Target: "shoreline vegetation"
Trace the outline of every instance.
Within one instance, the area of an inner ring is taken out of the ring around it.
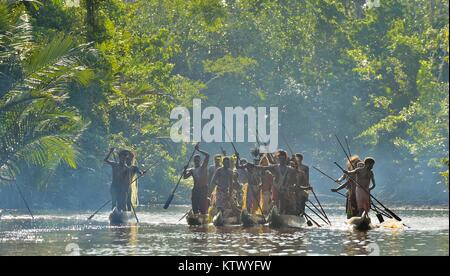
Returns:
[[[109,197],[111,170],[102,162],[109,148],[128,149],[136,153],[138,163],[144,168],[158,160],[158,165],[139,181],[141,202],[163,202],[172,190],[191,151],[192,144],[172,142],[169,137],[171,111],[178,106],[192,107],[193,99],[202,99],[204,106],[279,106],[280,131],[295,151],[303,153],[307,165],[315,165],[337,178],[341,173],[332,164],[346,161],[332,135],[347,136],[354,154],[374,157],[377,161],[375,172],[377,179],[376,195],[389,204],[448,204],[449,132],[449,47],[448,0],[418,1],[382,0],[379,7],[365,9],[362,1],[299,1],[209,0],[195,1],[173,0],[81,0],[78,7],[67,7],[64,0],[21,1],[17,0],[0,0],[0,208],[25,208],[16,188],[16,184],[34,209],[66,209],[95,208]],[[311,183],[327,202],[333,184],[312,172]],[[188,203],[192,182],[183,180],[174,201]],[[233,150],[228,143],[201,145],[210,155]],[[238,143],[238,149],[249,161],[254,143]],[[287,147],[280,138],[280,149]]]

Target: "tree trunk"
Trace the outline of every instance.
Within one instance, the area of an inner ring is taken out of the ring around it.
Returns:
[[[95,41],[97,28],[96,27],[95,15],[96,11],[96,4],[97,6],[96,0],[86,0],[85,4],[86,6],[86,17],[87,37],[87,41],[90,42]]]

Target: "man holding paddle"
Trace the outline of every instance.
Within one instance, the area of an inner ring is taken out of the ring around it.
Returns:
[[[216,171],[211,181],[211,186],[213,187],[217,186],[216,202],[216,206],[218,211],[224,213],[224,211],[231,208],[231,201],[233,189],[233,184],[232,186],[234,173],[231,167],[231,161],[230,157],[225,156],[223,160],[223,166]]]
[[[189,169],[185,168],[183,178],[186,179],[192,176],[194,181],[194,186],[192,190],[192,210],[194,214],[199,214],[206,215],[208,211],[208,175],[209,153],[200,149],[199,144],[195,145],[195,151],[200,152],[204,157],[203,163],[201,160],[201,155],[194,155],[194,168]]]
[[[310,187],[309,176],[309,167],[303,164],[303,158],[304,160],[303,154],[299,153],[298,152],[295,156],[294,162],[295,162],[298,172],[300,180],[299,186],[300,188],[296,190],[297,204],[297,210],[299,214],[304,214],[305,212],[305,207],[306,203],[308,200],[309,194],[303,189],[301,188]]]
[[[112,209],[116,208],[120,211],[127,211],[127,207],[128,197],[130,187],[132,179],[130,176],[134,174],[142,175],[142,173],[137,166],[130,166],[126,163],[134,156],[131,152],[127,150],[121,150],[118,155],[120,160],[117,162],[109,159],[116,149],[112,147],[108,154],[104,159],[105,163],[106,163],[112,167],[113,174],[111,187]]]
[[[364,161],[364,165],[358,166],[355,170],[351,171],[344,171],[344,173],[348,175],[352,175],[356,176],[355,179],[358,184],[356,187],[356,198],[358,209],[358,216],[362,215],[364,212],[368,214],[371,206],[370,191],[374,189],[376,185],[373,171],[372,170],[375,163],[374,159],[370,157],[366,157]],[[373,183],[372,187],[370,187],[370,183]]]

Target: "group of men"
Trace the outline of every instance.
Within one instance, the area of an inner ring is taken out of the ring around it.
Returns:
[[[253,164],[241,158],[237,152],[233,157],[218,155],[214,156],[214,166],[208,167],[210,155],[198,146],[194,149],[204,156],[203,161],[200,155],[195,155],[193,168],[185,168],[184,175],[185,179],[192,177],[195,185],[192,190],[192,210],[194,214],[208,214],[209,207],[215,208],[217,212],[235,213],[245,210],[251,213],[265,215],[270,211],[272,207],[277,206],[281,214],[298,215],[303,214],[308,196],[307,191],[312,189],[309,180],[309,168],[303,164],[303,154],[296,154],[290,158],[286,152],[281,150],[274,154],[259,154]]]
[[[292,215],[302,215],[305,211],[305,207],[308,200],[308,190],[312,190],[309,178],[309,167],[303,164],[303,155],[298,153],[290,157],[285,151],[280,150],[274,154],[257,154],[253,164],[241,158],[237,152],[233,157],[217,154],[214,159],[214,165],[209,166],[210,155],[196,144],[195,150],[199,153],[194,156],[194,168],[184,167],[183,179],[193,178],[194,185],[192,191],[192,212],[196,214],[207,215],[211,206],[218,212],[236,213],[243,211],[253,214],[267,215],[275,205],[281,214]],[[357,156],[352,156],[347,163],[347,167],[342,176],[335,181],[341,185],[331,191],[336,192],[343,189],[347,189],[346,211],[348,218],[368,214],[371,208],[370,191],[376,187],[374,175],[372,170],[375,163],[374,159],[369,157],[362,160]],[[111,148],[104,161],[112,167],[113,179],[111,187],[112,207],[120,211],[130,211],[133,204],[132,194],[133,187],[137,187],[137,176],[144,174],[135,164],[135,156],[131,151],[125,150],[118,151],[118,160],[110,160],[116,150]]]

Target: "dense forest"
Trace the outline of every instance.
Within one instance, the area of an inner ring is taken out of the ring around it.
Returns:
[[[332,161],[344,162],[345,158],[333,135],[348,136],[352,152],[376,158],[377,194],[387,202],[399,204],[448,204],[449,80],[449,49],[448,0],[381,0],[379,5],[370,5],[364,0],[140,0],[132,1],[110,0],[44,0],[34,1],[0,0],[0,208],[24,208],[16,191],[17,183],[34,208],[94,208],[108,199],[111,169],[102,162],[110,147],[127,148],[136,151],[139,163],[145,168],[155,162],[159,163],[139,182],[141,203],[162,203],[171,191],[192,149],[192,144],[175,144],[169,138],[171,110],[178,105],[190,107],[194,98],[200,98],[209,106],[277,106],[280,111],[280,132],[294,150],[304,153],[306,164],[318,166],[338,177],[339,173]],[[325,199],[333,200],[332,183],[312,171],[312,184]],[[221,147],[232,154],[232,146],[225,144],[204,144],[205,148],[213,154],[221,152]],[[189,199],[188,190],[190,184],[186,182],[175,200],[180,203]],[[238,144],[241,155],[250,158],[251,143]],[[280,148],[288,147],[280,137]]]

